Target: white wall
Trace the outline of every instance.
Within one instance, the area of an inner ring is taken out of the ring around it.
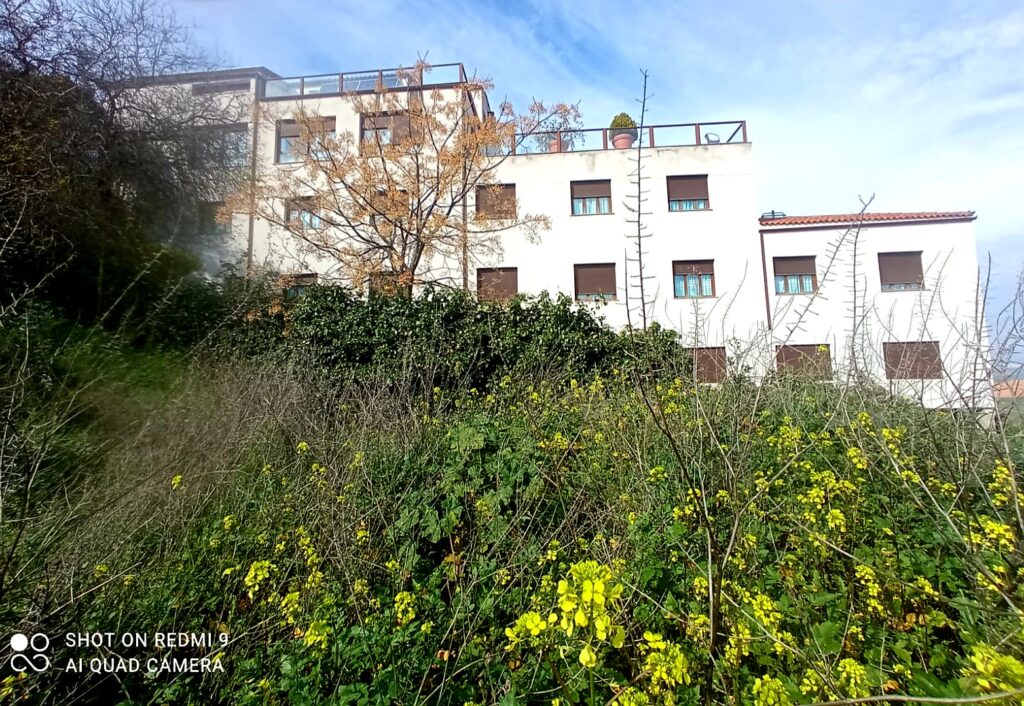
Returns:
[[[937,223],[864,224],[858,231],[842,227],[825,229],[767,230],[764,235],[769,299],[772,315],[772,344],[829,344],[835,368],[842,379],[856,367],[896,392],[913,396],[934,407],[960,407],[963,392],[981,403],[991,391],[977,356],[979,345],[986,346],[988,341],[976,331],[976,288],[979,278],[972,221]],[[937,380],[886,380],[883,353],[883,342],[939,341],[944,376]],[[878,253],[921,250],[925,281],[923,291],[881,291]],[[773,280],[773,256],[815,255],[819,289],[817,295],[775,295]]]
[[[755,180],[750,144],[720,144],[714,145],[644,149],[644,218],[649,236],[644,242],[645,286],[654,320],[683,332],[686,339],[717,346],[733,337],[746,338],[763,325],[765,316],[760,273]],[[533,244],[514,232],[503,235],[501,256],[474,263],[470,277],[475,279],[475,266],[517,267],[520,292],[546,291],[574,296],[574,264],[615,262],[617,301],[590,305],[615,327],[627,324],[627,285],[634,325],[639,323],[637,268],[635,260],[635,226],[626,205],[636,206],[635,150],[611,150],[517,155],[507,160],[498,171],[499,182],[515,183],[519,213],[547,214],[552,226]],[[714,259],[716,298],[694,300],[673,298],[672,261]],[[669,212],[666,176],[708,174],[709,211]],[[612,213],[605,215],[571,215],[571,181],[611,179]]]

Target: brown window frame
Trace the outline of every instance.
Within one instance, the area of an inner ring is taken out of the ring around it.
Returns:
[[[574,265],[574,299],[577,301],[617,301],[617,276],[615,263],[579,263]],[[612,276],[612,290],[610,293],[600,292],[580,292],[580,278],[581,270],[594,268],[610,268]]]
[[[804,296],[817,293],[819,284],[816,273],[816,255],[808,256],[781,256],[773,257],[773,271],[775,295],[780,296]],[[780,263],[793,263],[810,259],[810,264],[801,268],[793,267],[784,267],[782,273],[778,272]],[[792,277],[798,277],[796,288],[799,291],[792,291]],[[806,291],[806,277],[810,277],[811,285],[810,291]],[[780,292],[780,279],[783,287]]]
[[[402,111],[388,111],[365,113],[360,113],[359,120],[359,149],[361,155],[368,154],[363,148],[367,147],[377,149],[396,144],[395,137],[395,118],[405,117],[406,135],[412,132],[408,110]],[[378,127],[368,128],[367,124],[371,119],[375,122],[382,118],[387,119],[387,127]],[[386,143],[376,139],[383,130],[387,130],[389,138]],[[373,129],[375,139],[371,140],[364,139],[367,130]]]
[[[666,187],[668,208],[668,212],[680,213],[711,210],[709,194],[708,174],[699,175],[671,175],[666,177]],[[697,207],[685,208],[686,203],[697,204]],[[680,204],[675,208],[673,204]]]
[[[301,161],[301,156],[297,150],[289,149],[287,152],[282,149],[282,140],[288,139],[290,149],[300,137],[301,129],[299,122],[293,119],[282,119],[275,122],[275,164],[294,164]],[[296,158],[284,160],[282,157],[287,154],[289,157],[293,156]]]
[[[275,164],[298,164],[302,162],[304,156],[299,149],[290,149],[286,152],[282,151],[282,140],[287,139],[290,147],[302,147],[297,144],[301,137],[301,123],[294,119],[282,119],[275,122]],[[337,117],[323,116],[318,119],[325,125],[325,137],[332,139],[336,136]],[[319,156],[315,147],[312,151],[316,159],[325,159],[327,155]],[[281,160],[284,153],[294,158],[286,160]],[[283,134],[286,130],[290,134]]]
[[[711,347],[694,347],[689,349],[692,359],[695,379],[702,383],[720,383],[728,376],[728,359],[725,346]],[[708,374],[710,368],[711,374]]]
[[[519,294],[518,284],[518,267],[493,267],[489,268],[476,268],[476,283],[477,297],[479,301],[506,302]],[[483,275],[489,275],[494,274],[499,281],[505,280],[504,284],[511,284],[502,288],[487,287],[485,292],[485,284]]]
[[[592,180],[575,180],[570,182],[570,216],[592,216],[613,215],[611,183],[611,179],[594,179]],[[588,199],[596,199],[595,203],[596,211],[591,213],[583,211],[577,212],[577,202],[585,204]],[[602,202],[607,205],[607,210],[601,211]],[[601,188],[606,185],[607,189]]]
[[[249,123],[231,123],[229,124],[201,126],[195,129],[196,141],[192,158],[201,163],[229,169],[243,167],[250,164],[251,154],[251,143],[249,139]]]
[[[299,197],[301,198],[286,199],[284,212],[285,218],[285,223],[290,223],[293,219],[293,217],[301,223],[303,229],[316,229],[321,227],[323,221],[322,216],[314,206],[312,202],[312,197]],[[308,213],[311,217],[316,219],[315,224],[312,220],[308,223],[302,219],[302,213]]]
[[[941,379],[943,371],[940,345],[938,341],[912,341],[908,342],[883,342],[883,356],[886,372],[886,378],[890,380],[918,380]],[[908,362],[907,349],[915,349],[922,352],[922,346],[927,352],[926,357],[910,357]]]
[[[238,80],[236,81],[222,81],[208,82],[193,84],[191,89],[192,95],[206,95],[224,93],[251,92],[251,84],[250,80]]]
[[[892,251],[878,253],[880,288],[882,292],[924,291],[923,251]],[[916,256],[916,260],[913,264],[899,263],[885,263],[884,258],[894,258],[898,260],[915,260],[905,256]],[[892,270],[914,271],[912,275],[892,276]]]
[[[828,380],[834,377],[831,354],[831,348],[829,344],[817,343],[815,344],[785,344],[776,346],[776,370],[782,374],[790,374],[811,375],[814,380]],[[825,364],[819,366],[814,358],[823,360]]]
[[[283,282],[282,293],[285,299],[295,299],[303,296],[310,287],[319,284],[318,274],[314,272],[287,274],[282,277]]]
[[[673,283],[673,294],[675,299],[696,299],[715,298],[717,294],[713,259],[706,260],[672,261]],[[689,277],[698,277],[698,287],[699,293],[695,296],[689,296]],[[710,293],[705,295],[702,280],[703,275],[710,275]],[[684,277],[683,294],[679,294],[680,290],[677,284],[677,277]],[[688,267],[692,268],[692,272],[681,272]],[[697,270],[698,266],[702,268]]]
[[[475,212],[481,219],[490,220],[507,220],[516,218],[517,209],[516,192],[516,183],[501,183],[499,184],[477,185],[475,193]],[[506,201],[510,199],[512,208],[508,209]]]

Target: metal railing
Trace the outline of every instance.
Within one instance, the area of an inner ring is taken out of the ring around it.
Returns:
[[[743,144],[748,142],[746,120],[736,121],[723,121],[645,126],[641,129],[628,130],[609,128],[601,128],[544,132],[538,132],[517,140],[512,153],[519,155],[558,152],[579,152],[635,148],[638,141],[643,148],[732,144]],[[634,139],[616,141],[616,135],[629,134]]]
[[[421,68],[397,68],[272,79],[262,83],[259,98],[263,100],[277,100],[313,97],[336,96],[355,93],[371,93],[380,85],[390,90],[404,90],[450,86],[467,82],[467,77],[462,63],[436,65],[425,70]]]

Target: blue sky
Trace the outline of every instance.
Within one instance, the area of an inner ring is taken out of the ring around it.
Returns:
[[[975,210],[980,256],[992,252],[996,303],[1006,300],[1024,257],[1024,3],[1017,1],[867,0],[795,0],[728,2],[622,2],[618,0],[497,2],[485,0],[334,2],[319,0],[171,0],[180,20],[193,26],[196,39],[227,66],[264,65],[285,76],[408,65],[425,52],[433,63],[463,62],[469,71],[493,79],[492,103],[505,96],[523,110],[532,97],[579,103],[588,127],[604,127],[618,111],[636,112],[641,66],[650,72],[650,121],[661,123],[747,119],[757,161],[760,211],[779,210],[791,215],[857,211],[860,198],[875,194],[872,210]]]

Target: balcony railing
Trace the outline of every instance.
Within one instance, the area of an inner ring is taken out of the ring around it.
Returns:
[[[380,84],[389,90],[409,90],[415,88],[433,88],[457,85],[468,80],[462,63],[435,65],[426,70],[419,68],[404,69],[398,68],[296,77],[267,80],[263,85],[260,95],[260,100],[277,100],[313,97],[336,96],[355,93],[372,93]]]
[[[656,125],[636,129],[636,138],[631,147],[636,148],[638,142],[642,148],[734,144],[748,143],[746,121],[718,121],[714,122]],[[615,149],[614,136],[625,131],[612,128],[586,129],[535,133],[517,141],[513,154],[537,154],[553,152],[582,152]]]

